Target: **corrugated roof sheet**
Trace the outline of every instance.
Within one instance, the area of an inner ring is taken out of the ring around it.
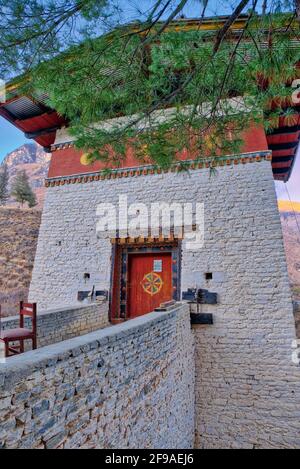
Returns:
[[[30,99],[26,97],[20,97],[15,100],[9,103],[3,105],[2,107],[10,113],[14,118],[22,120],[33,117],[39,116],[43,111],[42,107],[35,103]]]

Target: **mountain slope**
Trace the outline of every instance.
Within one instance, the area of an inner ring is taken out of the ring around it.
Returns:
[[[41,217],[41,211],[37,209],[42,209],[45,191],[44,186],[44,180],[47,175],[50,161],[51,155],[44,152],[42,148],[35,144],[30,143],[22,146],[10,153],[4,158],[3,163],[7,164],[10,178],[9,183],[11,184],[13,179],[19,170],[25,170],[29,177],[30,183],[37,197],[38,203],[38,207],[34,210],[23,209],[17,208],[18,205],[13,200],[9,200],[6,207],[0,207],[0,303],[2,307],[2,315],[13,315],[17,313],[18,309],[18,303],[22,300],[27,299],[33,265],[37,243]]]
[[[41,217],[41,212],[36,210],[18,209],[4,208],[0,206],[0,303],[2,307],[2,316],[17,314],[18,303],[22,300],[27,300],[28,293],[35,254]]]
[[[289,275],[296,298],[300,300],[300,230],[299,232],[300,224],[300,203],[294,202],[279,201],[279,206],[284,237],[284,241],[287,259]]]
[[[4,158],[3,163],[7,164],[9,170],[10,180],[10,185],[16,173],[20,170],[25,170],[29,177],[30,183],[37,197],[39,208],[42,208],[44,197],[44,180],[47,176],[51,155],[44,152],[42,148],[34,143],[30,143],[22,146],[10,153]],[[9,205],[15,205],[11,199]]]

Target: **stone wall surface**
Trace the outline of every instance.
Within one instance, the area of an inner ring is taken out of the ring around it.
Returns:
[[[108,303],[104,300],[103,303],[92,304],[88,305],[48,311],[38,313],[37,320],[37,330],[38,348],[42,347],[70,339],[76,337],[81,336],[105,327],[109,325],[108,314]],[[1,324],[1,329],[5,330],[19,327],[19,317],[11,317],[2,319]],[[26,318],[25,327],[31,328],[31,320]],[[26,343],[27,350],[31,348],[31,341]]]
[[[203,278],[206,271],[216,265],[219,273],[219,258],[226,255],[225,244],[230,241],[234,243],[242,234],[246,250],[248,243],[259,242],[260,237],[264,235],[265,225],[264,217],[271,209],[275,218],[276,237],[281,237],[275,207],[275,195],[274,184],[270,162],[264,160],[243,165],[231,166],[216,169],[216,174],[211,175],[209,169],[205,169],[113,179],[51,187],[47,189],[30,291],[30,300],[38,302],[42,309],[57,308],[76,304],[78,291],[91,291],[94,285],[97,290],[110,290],[112,248],[109,235],[96,233],[97,222],[101,219],[96,214],[98,204],[109,203],[118,207],[120,195],[128,195],[128,203],[176,202],[180,203],[197,202],[205,204],[205,245],[201,258],[202,266],[199,261],[199,251],[187,250],[183,244],[182,290],[190,286],[190,273],[195,270],[201,272]],[[248,260],[244,258],[246,252],[241,252],[238,263],[245,268]],[[282,261],[285,257],[282,246],[278,255]],[[90,278],[83,277],[85,273],[90,273]],[[228,281],[224,277],[224,285]],[[230,258],[226,256],[229,264]]]
[[[203,312],[213,312],[215,325],[195,328],[196,384],[195,392],[196,426],[196,446],[201,448],[228,447],[300,447],[300,368],[292,361],[293,345],[296,338],[291,295],[273,177],[270,162],[264,161],[218,168],[216,175],[210,175],[209,169],[98,181],[82,184],[73,184],[48,188],[30,294],[33,301],[36,297],[46,305],[53,302],[71,304],[82,286],[84,271],[91,274],[89,289],[94,285],[101,290],[110,288],[111,244],[108,236],[99,237],[96,233],[96,206],[103,202],[118,203],[118,196],[126,193],[129,202],[205,202],[205,243],[202,249],[189,250],[183,242],[181,283],[183,291],[196,285],[218,293],[219,304],[215,306],[203,306]]]
[[[188,448],[192,448],[194,443],[194,346],[187,305],[180,305],[170,312],[153,313],[113,327],[9,359],[0,369],[0,448]]]
[[[195,326],[196,386],[196,446],[202,448],[300,448],[300,367],[294,361],[295,327],[291,294],[284,250],[282,233],[272,175],[267,165],[245,166],[245,172],[239,170],[226,187],[221,184],[224,199],[222,204],[219,197],[208,196],[209,203],[206,215],[206,233],[205,248],[193,256],[187,255],[182,262],[192,270],[204,269],[213,273],[213,279],[205,282],[205,288],[218,293],[218,306],[202,305],[202,312],[214,314],[214,323],[213,327]]]

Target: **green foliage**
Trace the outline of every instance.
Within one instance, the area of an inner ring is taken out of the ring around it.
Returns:
[[[27,202],[30,208],[36,207],[37,203],[35,195],[30,185],[28,176],[25,170],[18,172],[14,179],[12,186],[11,194],[17,202],[23,206],[24,203]]]
[[[108,19],[114,9],[112,2],[104,0],[16,0],[10,1],[0,0],[0,62],[1,78],[5,79],[17,74],[26,72],[40,62],[50,59],[71,45],[80,43],[88,35],[98,34],[108,26]]]
[[[2,164],[0,167],[0,205],[5,205],[9,197],[9,191],[8,187],[9,179],[9,175],[8,168],[6,164]]]
[[[100,159],[109,163],[121,162],[129,145],[133,145],[140,160],[144,162],[152,162],[162,167],[168,167],[180,152],[188,150],[198,159],[238,152],[241,146],[241,132],[253,122],[263,124],[268,131],[275,126],[280,115],[293,115],[292,107],[286,106],[291,96],[291,89],[285,85],[297,76],[296,63],[299,58],[299,47],[291,47],[291,41],[299,33],[299,26],[294,20],[294,1],[264,2],[264,16],[257,16],[255,9],[259,2],[244,2],[249,9],[249,20],[244,30],[232,40],[230,34],[216,45],[217,33],[200,30],[176,30],[167,28],[168,21],[173,18],[176,7],[190,2],[150,1],[148,9],[137,16],[140,21],[133,26],[112,28],[122,23],[122,1],[69,0],[65,2],[52,0],[51,14],[57,17],[57,24],[51,16],[48,26],[54,21],[53,27],[35,58],[30,82],[26,82],[23,91],[37,95],[48,92],[48,104],[69,120],[69,130],[76,138],[77,147],[89,152],[90,160]],[[26,5],[17,0],[12,0],[9,10],[18,25],[26,13],[25,27],[17,34],[17,41],[29,48],[30,53],[37,48],[36,40],[42,38],[49,6],[42,8],[42,2],[29,0]],[[4,44],[13,43],[12,51],[20,52],[20,46],[14,43],[12,35],[3,30]],[[200,0],[203,15],[213,2]],[[123,118],[118,122],[106,126],[105,120]],[[39,25],[35,22],[38,12],[44,20]],[[11,54],[6,52],[3,58],[14,60]],[[80,27],[74,27],[74,20],[79,20]],[[238,98],[243,96],[243,106]],[[72,19],[73,29],[68,26]],[[275,99],[278,105],[271,106]],[[0,1],[0,8],[6,2]],[[65,22],[62,28],[61,17]],[[148,23],[142,22],[147,17]],[[107,29],[111,32],[102,34]],[[56,31],[61,26],[61,32]]]
[[[38,68],[35,75],[34,84],[39,89],[48,91],[51,104],[70,120],[72,133],[77,137],[77,146],[89,152],[92,147],[91,159],[109,160],[110,156],[123,158],[126,151],[125,142],[132,143],[134,137],[137,154],[142,161],[148,158],[162,167],[170,165],[177,153],[193,146],[198,158],[208,153],[213,154],[229,153],[238,149],[240,131],[248,126],[250,121],[263,122],[262,110],[266,110],[273,99],[290,97],[292,91],[285,86],[286,81],[296,76],[295,65],[299,52],[290,48],[290,37],[274,34],[272,51],[266,49],[262,37],[260,42],[253,43],[250,36],[257,35],[257,18],[245,34],[244,42],[236,49],[236,43],[224,43],[217,54],[213,54],[213,42],[208,40],[207,34],[199,31],[166,33],[162,35],[158,44],[153,44],[147,58],[149,65],[146,71],[142,68],[146,59],[141,57],[145,50],[139,48],[140,37],[119,34],[84,43],[80,49],[72,50],[65,56]],[[93,124],[112,118],[137,114],[134,124],[128,124],[120,128],[108,129]],[[174,115],[159,126],[153,117],[158,109],[166,109],[172,106],[175,110]],[[257,82],[260,74],[270,81],[268,89],[260,89]],[[246,106],[236,111],[234,98],[244,96]],[[279,105],[275,112],[269,114],[266,125],[269,129],[275,115],[283,112]],[[207,111],[207,102],[211,103],[211,112]],[[184,106],[190,106],[188,113]],[[227,140],[230,132],[232,140]]]

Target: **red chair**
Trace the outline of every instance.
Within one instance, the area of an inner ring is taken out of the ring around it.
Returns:
[[[31,339],[33,351],[37,348],[37,308],[36,303],[32,304],[21,302],[20,305],[20,327],[15,329],[11,329],[0,331],[0,341],[4,343],[5,347],[5,357],[9,357],[17,354],[24,353],[24,342]],[[24,328],[24,317],[30,317],[32,321],[32,330]],[[15,344],[12,346],[9,344],[19,342],[19,346]],[[0,309],[0,316],[1,314],[1,307]]]

